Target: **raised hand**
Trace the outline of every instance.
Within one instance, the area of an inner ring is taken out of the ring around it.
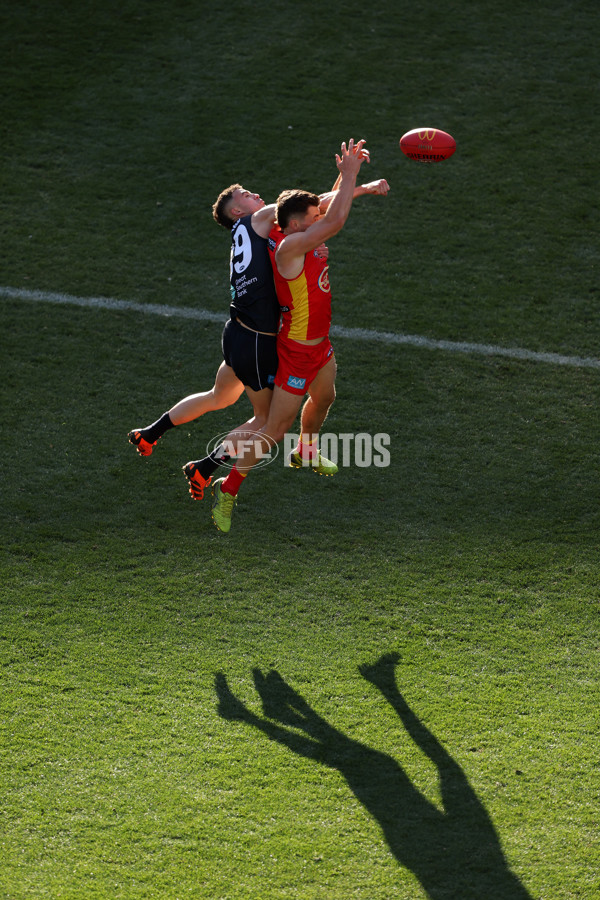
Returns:
[[[342,142],[340,154],[336,154],[336,165],[341,174],[357,175],[363,162],[370,161],[369,151],[364,146],[366,142],[362,139],[355,144],[353,137],[348,143]]]

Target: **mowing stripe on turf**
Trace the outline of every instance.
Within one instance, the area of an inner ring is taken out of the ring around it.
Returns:
[[[600,359],[567,355],[459,341],[438,340],[416,335],[409,335],[332,325],[331,336],[370,342],[407,345],[419,348],[476,355],[499,356],[511,359],[546,363],[571,367],[600,369]],[[208,321],[223,324],[227,315],[197,308],[142,303],[103,297],[78,297],[67,294],[0,286],[0,296],[11,299],[123,311],[130,311],[163,316]]]

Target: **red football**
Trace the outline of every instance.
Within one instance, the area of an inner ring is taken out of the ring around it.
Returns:
[[[428,163],[441,161],[450,157],[456,151],[456,141],[451,135],[441,130],[433,128],[416,128],[404,134],[400,140],[400,148],[405,155],[414,160]]]

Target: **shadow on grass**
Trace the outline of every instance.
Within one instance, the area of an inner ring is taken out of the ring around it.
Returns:
[[[402,768],[392,757],[346,736],[319,716],[298,693],[289,686],[275,670],[265,675],[254,669],[254,681],[262,702],[264,718],[252,713],[231,691],[223,674],[216,675],[219,714],[226,719],[243,721],[294,752],[340,772],[357,798],[378,822],[390,849],[399,863],[412,871],[431,900],[531,900],[531,896],[509,868],[491,820],[460,767],[409,707],[397,687],[395,675],[396,654],[390,654],[380,658],[374,665],[360,667],[360,674],[378,689],[396,712],[409,736],[438,769],[443,807],[442,812],[418,791]]]

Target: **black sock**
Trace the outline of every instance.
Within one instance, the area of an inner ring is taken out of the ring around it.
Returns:
[[[223,465],[229,461],[231,457],[225,452],[223,444],[219,444],[209,455],[198,462],[197,466],[200,473],[204,479],[208,479],[216,470],[219,466]]]
[[[168,412],[165,412],[162,416],[149,426],[143,429],[144,438],[150,443],[155,443],[168,429],[175,427],[170,418]]]

